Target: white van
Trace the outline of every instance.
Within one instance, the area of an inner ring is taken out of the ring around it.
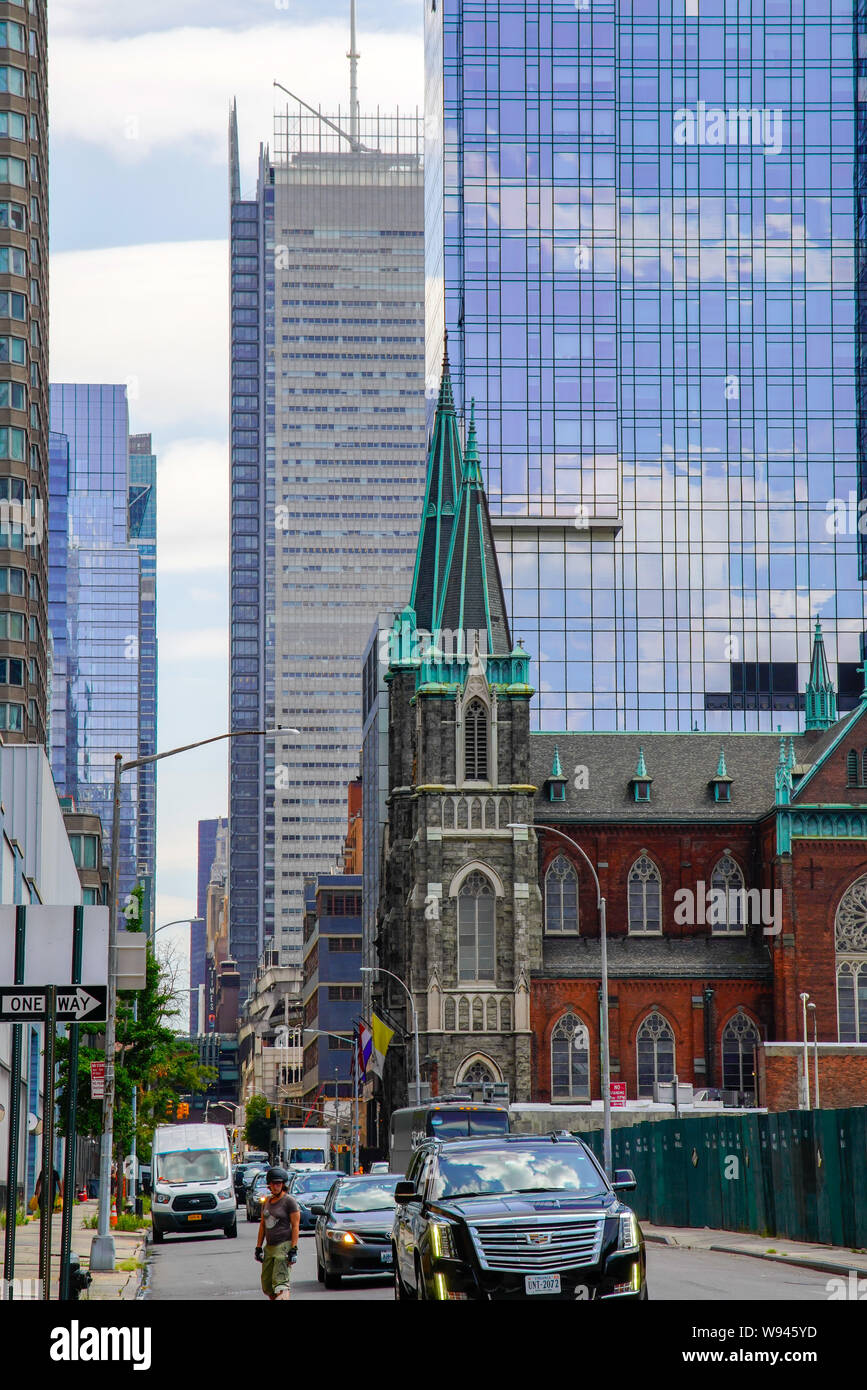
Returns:
[[[152,1147],[152,1240],[160,1244],[167,1232],[223,1229],[229,1239],[237,1236],[236,1204],[231,1169],[231,1153],[226,1128],[216,1124],[181,1124],[160,1126],[155,1130]]]

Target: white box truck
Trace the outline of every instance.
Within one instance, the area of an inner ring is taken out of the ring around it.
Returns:
[[[329,1128],[309,1126],[296,1128],[283,1128],[281,1134],[281,1161],[287,1169],[295,1171],[325,1171],[331,1169],[331,1136]]]
[[[232,1177],[230,1145],[225,1127],[214,1124],[181,1124],[156,1127],[152,1147],[152,1236],[154,1243],[162,1242],[167,1232],[223,1229],[229,1239],[237,1236],[236,1203]]]

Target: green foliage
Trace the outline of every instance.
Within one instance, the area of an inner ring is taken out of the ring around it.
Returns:
[[[244,1139],[248,1147],[265,1151],[270,1150],[272,1127],[275,1121],[271,1117],[274,1113],[274,1106],[263,1095],[252,1095],[246,1103],[246,1121],[244,1129]]]
[[[138,1095],[137,1149],[140,1160],[148,1161],[154,1128],[174,1115],[179,1096],[203,1090],[216,1075],[215,1069],[201,1066],[196,1052],[166,1025],[179,1011],[159,962],[149,949],[147,963],[147,984],[145,990],[118,994],[114,1132],[117,1149],[122,1154],[130,1152],[132,1136],[132,1099],[134,1087]],[[76,1132],[96,1138],[102,1132],[102,1102],[90,1097],[90,1062],[104,1060],[104,1049],[81,1045],[79,1049]],[[58,1096],[63,1116],[63,1100],[69,1081],[69,1038],[58,1038],[57,1049],[60,1067]],[[105,1026],[87,1025],[86,1034],[102,1033]],[[133,1018],[133,1001],[138,998],[138,1018]]]

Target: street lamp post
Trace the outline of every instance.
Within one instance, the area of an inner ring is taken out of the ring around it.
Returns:
[[[352,1140],[350,1148],[350,1158],[353,1171],[357,1171],[359,1164],[359,1112],[358,1067],[354,1059],[352,1065],[354,1118]],[[338,1066],[335,1066],[335,1144],[339,1136]],[[346,1036],[325,1030],[305,1028],[303,1032],[310,1035],[334,1037],[343,1042],[347,1041]]]
[[[406,983],[397,975],[380,967],[360,966],[361,973],[378,973],[386,975],[398,982],[407,994],[412,1012],[413,1024],[414,1053],[415,1091],[415,1105],[421,1105],[421,1090],[419,1052],[419,1040],[417,1016],[415,1004],[410,990]]]
[[[815,1003],[809,1002],[806,1007],[811,1014],[812,1023],[814,1062],[814,1102],[816,1110],[820,1109],[819,1088],[819,1070],[818,1051],[817,1028],[817,1012]]]
[[[123,773],[218,741],[247,736],[263,737],[284,734],[300,735],[300,731],[293,728],[280,728],[272,730],[235,730],[155,754],[125,760],[121,753],[115,754],[109,895],[108,981],[105,1039],[105,1087],[103,1105],[103,1128],[100,1157],[98,1231],[91,1244],[90,1268],[95,1271],[113,1271],[115,1267],[115,1243],[110,1231],[110,1194],[115,1094],[115,1063],[118,953],[118,927],[117,922],[121,777]]]
[[[810,996],[807,992],[801,992],[800,997],[802,1005],[803,1025],[803,1109],[810,1110],[810,1094],[807,1027],[807,1002]]]
[[[600,1039],[602,1059],[603,1123],[603,1164],[609,1179],[613,1173],[612,1154],[609,1035],[609,1023],[606,902],[596,870],[586,852],[574,839],[555,827],[544,825],[536,828],[548,833],[557,835],[581,855],[590,870],[596,887],[600,934],[602,1007],[600,1013]],[[529,829],[529,825],[522,823],[509,823],[509,829]]]

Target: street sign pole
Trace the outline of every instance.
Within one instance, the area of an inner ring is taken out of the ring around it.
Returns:
[[[56,986],[47,986],[47,1014],[44,1030],[42,1162],[41,1205],[39,1247],[39,1276],[41,1283],[41,1294],[43,1301],[49,1301],[51,1296],[51,1245],[54,1204],[54,1170],[55,1051],[56,1035]]]
[[[61,1224],[60,1275],[59,1297],[62,1302],[69,1299],[71,1239],[76,1166],[79,1041],[80,1025],[74,1021],[69,1028],[68,1064],[64,1127],[66,1136],[64,1158],[63,1202]],[[81,979],[83,944],[84,910],[79,906],[74,909],[72,985],[80,984]]]
[[[23,1041],[21,1024],[14,1024],[12,1028],[12,1050],[10,1080],[10,1100],[7,1181],[6,1222],[4,1257],[4,1275],[7,1299],[12,1299],[15,1259],[15,1249],[21,1106],[21,1080]],[[16,910],[14,975],[16,984],[23,984],[25,963],[26,908],[19,905]]]

